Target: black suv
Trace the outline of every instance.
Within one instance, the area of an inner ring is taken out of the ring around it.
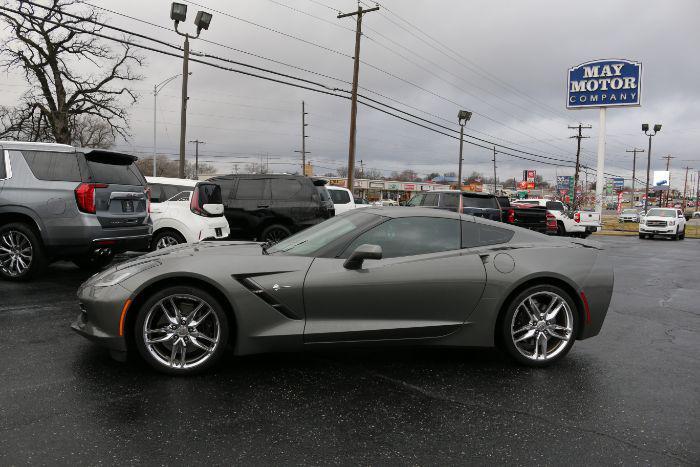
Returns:
[[[412,197],[407,204],[407,206],[416,206],[437,208],[456,211],[496,221],[501,221],[501,209],[495,196],[487,193],[468,192],[453,190],[441,190],[427,193],[421,193]]]
[[[39,273],[49,262],[61,259],[71,260],[79,266],[90,269],[98,269],[111,261],[115,253],[146,248],[150,241],[152,225],[148,212],[148,200],[145,180],[135,164],[136,157],[110,151],[81,149],[59,144],[0,141],[0,278],[11,280],[27,280]]]
[[[215,177],[208,180],[219,185],[221,189],[225,215],[229,224],[232,238],[242,238],[274,243],[298,231],[316,224],[334,215],[334,210],[326,189],[316,181],[304,176],[286,175],[251,174],[249,175],[231,175]]]

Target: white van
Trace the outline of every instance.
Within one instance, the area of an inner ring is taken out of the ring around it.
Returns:
[[[229,225],[224,215],[224,208],[222,201],[220,187],[213,183],[185,179],[158,177],[146,177],[151,199],[150,213],[153,224],[153,233],[150,249],[154,250],[182,243],[194,243],[211,239],[222,239],[228,237],[230,233]]]
[[[356,209],[355,199],[349,190],[345,188],[331,185],[326,185],[326,188],[333,202],[335,210],[335,214],[338,215],[351,210]]]

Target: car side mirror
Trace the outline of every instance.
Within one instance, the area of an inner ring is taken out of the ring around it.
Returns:
[[[224,210],[223,204],[203,204],[202,209],[207,213],[214,216],[222,214]]]
[[[365,259],[373,259],[377,260],[382,259],[382,249],[380,245],[362,244],[355,249],[343,264],[344,268],[353,270],[360,269],[362,266]]]

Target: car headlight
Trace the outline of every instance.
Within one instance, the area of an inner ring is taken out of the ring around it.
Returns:
[[[674,220],[670,220],[668,224],[671,226],[675,225],[676,221]]]
[[[95,281],[92,285],[95,287],[111,287],[121,282],[134,275],[156,266],[160,266],[162,263],[157,260],[151,260],[147,261],[139,262],[132,264],[130,264],[112,271],[108,272],[104,275],[96,277]]]
[[[642,218],[639,220],[639,224],[641,225],[645,225],[645,220],[646,219]]]

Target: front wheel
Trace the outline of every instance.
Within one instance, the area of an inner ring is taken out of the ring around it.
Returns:
[[[165,248],[187,242],[185,239],[179,232],[172,230],[165,230],[159,232],[154,235],[151,241],[151,250],[154,251],[160,249]]]
[[[221,304],[211,295],[198,287],[180,286],[172,286],[155,293],[146,300],[141,307],[134,328],[134,339],[139,352],[146,362],[158,371],[176,375],[188,375],[203,371],[211,367],[223,356],[229,335],[229,326],[227,316]]]
[[[531,286],[522,292],[509,304],[501,324],[501,336],[508,354],[521,364],[538,367],[547,366],[563,358],[572,347],[579,328],[579,318],[575,304],[569,294],[559,287],[547,285]]]
[[[646,237],[646,235],[641,233],[639,233],[639,239],[645,239]]]

